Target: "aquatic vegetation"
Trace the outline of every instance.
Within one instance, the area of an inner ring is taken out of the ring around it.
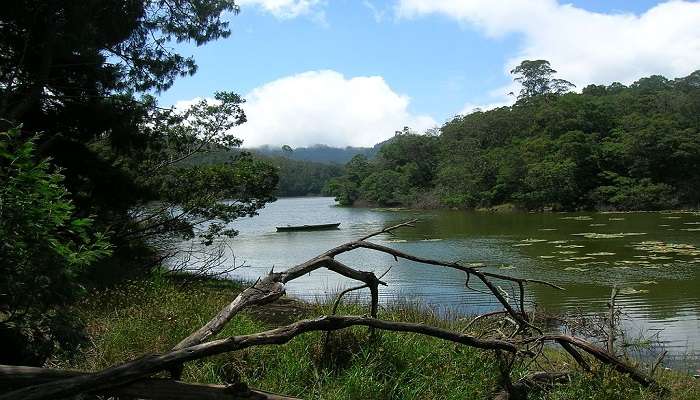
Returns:
[[[553,241],[549,241],[548,244],[564,244],[570,242],[567,240],[557,240]]]
[[[620,289],[618,293],[622,295],[629,295],[638,294],[649,293],[649,290],[645,289],[636,289],[632,287],[625,287]]]
[[[586,256],[581,256],[579,257],[571,257],[572,260],[586,260],[595,259],[594,257]]]
[[[616,233],[603,233],[585,232],[583,233],[576,233],[571,235],[578,236],[582,236],[589,239],[603,239],[622,238],[628,236],[637,236],[646,235],[647,233],[638,232]]]
[[[669,243],[658,241],[646,241],[644,242],[636,243],[634,247],[635,250],[643,251],[660,254],[673,254],[687,256],[700,256],[700,250],[695,245],[679,243]],[[665,259],[671,259],[669,257]]]
[[[564,251],[557,251],[553,253],[564,254],[574,254],[578,253],[578,251],[566,250]]]
[[[528,243],[534,243],[547,242],[547,240],[545,239],[538,239],[532,238],[529,238],[521,240],[521,242]]]
[[[557,261],[562,262],[572,262],[576,261],[576,260],[568,258],[569,259],[560,259]]]
[[[573,245],[558,245],[554,247],[559,248],[582,248],[586,246],[581,245],[577,245],[571,244]]]
[[[575,267],[567,267],[563,269],[566,271],[571,271],[584,272],[589,270],[590,269]]]
[[[595,253],[588,253],[585,255],[592,256],[612,256],[617,254],[613,252],[597,252]]]
[[[563,217],[559,219],[566,220],[587,221],[589,221],[593,219],[592,217],[588,216],[578,216],[574,217]]]

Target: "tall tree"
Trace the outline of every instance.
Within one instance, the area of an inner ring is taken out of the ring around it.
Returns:
[[[509,72],[517,77],[513,79],[523,85],[518,96],[518,100],[546,94],[562,94],[568,92],[571,88],[576,87],[571,83],[562,79],[558,79],[551,77],[557,72],[550,65],[549,61],[543,60],[524,60],[516,67]]]

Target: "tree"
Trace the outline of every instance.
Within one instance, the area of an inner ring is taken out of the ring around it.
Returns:
[[[0,340],[3,344],[0,351],[0,362],[6,364],[39,364],[57,348],[64,349],[71,344],[77,344],[75,338],[78,320],[67,312],[66,307],[82,293],[85,274],[94,261],[109,255],[110,246],[104,235],[95,231],[91,218],[76,216],[77,210],[68,198],[69,194],[63,184],[64,177],[56,171],[52,171],[47,160],[35,160],[35,139],[21,140],[17,128],[0,134],[0,259],[0,308]]]
[[[517,77],[513,79],[522,85],[518,98],[519,100],[547,94],[562,94],[567,92],[575,86],[571,83],[565,80],[552,78],[556,71],[552,69],[549,62],[545,60],[525,60],[521,62],[522,63],[509,72]]]

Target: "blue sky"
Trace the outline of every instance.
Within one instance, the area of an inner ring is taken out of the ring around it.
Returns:
[[[552,0],[325,0],[241,0],[242,13],[230,17],[232,36],[200,47],[178,45],[176,50],[195,57],[200,68],[195,76],[179,79],[173,87],[159,97],[163,104],[184,106],[193,99],[212,96],[216,90],[232,90],[247,96],[249,122],[236,131],[249,146],[264,144],[289,144],[296,146],[324,143],[335,145],[370,145],[386,138],[406,124],[420,132],[476,107],[489,108],[513,101],[505,94],[515,89],[507,70],[524,58],[546,58],[561,75],[580,86],[590,83],[632,82],[642,76],[657,73],[673,77],[684,75],[700,67],[700,2],[633,0],[581,0],[565,3]]]

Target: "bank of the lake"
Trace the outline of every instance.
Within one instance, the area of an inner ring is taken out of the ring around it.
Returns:
[[[183,381],[225,384],[241,381],[253,387],[308,399],[491,399],[498,390],[498,368],[490,353],[414,334],[383,332],[377,342],[368,341],[366,327],[335,333],[331,346],[332,362],[322,357],[322,335],[317,333],[301,335],[285,345],[260,347],[189,363],[184,370]],[[95,371],[146,354],[166,351],[203,324],[240,291],[242,286],[231,281],[196,280],[187,283],[158,275],[152,278],[128,283],[112,290],[94,293],[75,309],[86,325],[89,339],[78,353],[53,360],[51,366]],[[571,384],[558,386],[547,394],[535,393],[533,399],[647,400],[658,398],[653,392],[642,389],[628,378],[604,368],[590,374],[576,373]],[[287,323],[298,318],[324,315],[330,311],[327,304],[302,303],[284,298],[280,302],[251,310],[235,317],[218,337],[252,333]],[[432,313],[402,303],[385,304],[379,312],[382,319],[426,323],[459,331],[467,321],[443,319]],[[700,382],[687,375],[661,369],[656,378],[671,391],[670,400],[695,400],[700,397]],[[340,313],[358,314],[366,311],[351,304],[342,307]],[[564,356],[551,352],[549,358],[564,369]],[[520,366],[517,373],[526,373]]]

